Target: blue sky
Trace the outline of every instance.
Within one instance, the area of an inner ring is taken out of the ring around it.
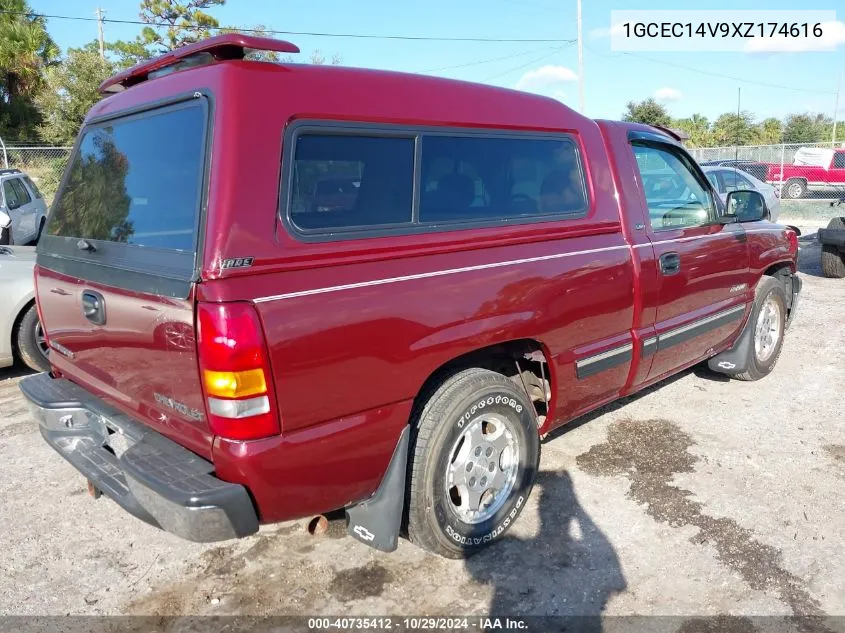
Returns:
[[[742,88],[742,109],[751,111],[759,118],[784,115],[790,112],[819,111],[832,116],[838,77],[845,69],[845,36],[839,39],[837,51],[757,54],[734,52],[704,53],[644,53],[637,57],[612,52],[607,34],[612,9],[678,9],[678,0],[583,0],[586,115],[598,118],[620,118],[627,101],[657,96],[677,118],[699,112],[712,119],[721,113],[736,110],[738,86]],[[306,1],[228,0],[226,5],[211,12],[224,25],[250,27],[261,23],[274,30],[423,36],[546,39],[576,39],[576,0],[371,0],[310,0]],[[419,42],[278,35],[300,46],[305,60],[314,49],[329,57],[336,52],[346,65],[415,72],[526,89],[553,96],[576,109],[578,104],[577,51],[575,44],[524,43]],[[137,19],[137,0],[30,0],[33,10],[47,14],[92,16],[98,4],[106,11],[106,19]],[[842,0],[816,0],[808,7],[794,0],[710,0],[705,3],[685,3],[684,8],[772,10],[777,9],[835,10]],[[82,45],[97,38],[96,23],[54,19],[48,21],[50,33],[63,49]],[[140,26],[105,23],[106,39],[131,39],[140,31]],[[694,72],[678,65],[763,83],[791,87],[785,89]],[[845,119],[845,94],[840,101],[840,120]],[[836,18],[845,20],[845,9]]]

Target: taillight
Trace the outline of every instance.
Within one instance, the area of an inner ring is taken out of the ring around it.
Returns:
[[[258,315],[254,307],[247,303],[226,303],[214,304],[200,303],[197,309],[197,340],[200,369],[211,429],[217,435],[232,440],[251,440],[278,434],[280,429],[267,349]]]

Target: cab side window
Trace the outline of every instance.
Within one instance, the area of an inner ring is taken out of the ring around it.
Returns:
[[[715,204],[709,190],[693,169],[689,158],[682,153],[668,146],[635,142],[632,147],[639,171],[644,195],[647,203],[651,228],[655,231],[701,226],[709,224],[715,219]]]
[[[832,167],[836,169],[845,169],[845,152],[838,152],[834,154],[834,158]]]

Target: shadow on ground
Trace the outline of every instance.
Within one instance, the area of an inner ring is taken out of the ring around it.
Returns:
[[[466,569],[474,580],[494,588],[488,612],[491,617],[538,615],[577,616],[577,631],[601,631],[601,615],[611,597],[626,588],[626,581],[617,555],[608,539],[580,506],[568,472],[540,472],[534,489],[539,509],[539,525],[536,535],[530,538],[506,537],[494,547],[483,551],[466,561]]]

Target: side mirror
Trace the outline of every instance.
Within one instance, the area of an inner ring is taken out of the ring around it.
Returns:
[[[0,211],[0,229],[8,228],[11,224],[11,218],[8,214],[1,210]]]
[[[729,193],[726,200],[727,214],[720,219],[722,223],[739,222],[747,222],[760,221],[767,217],[768,211],[765,199],[759,192],[750,190],[738,190]]]
[[[20,203],[16,202],[10,202],[5,206],[7,206],[7,210],[14,210],[20,207]]]

